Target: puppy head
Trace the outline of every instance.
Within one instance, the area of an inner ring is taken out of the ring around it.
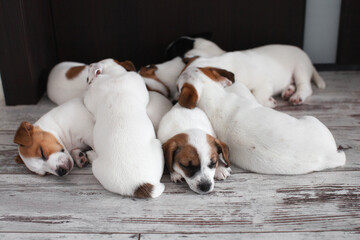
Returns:
[[[66,176],[72,169],[74,164],[73,160],[68,152],[52,133],[44,131],[39,126],[34,126],[28,122],[22,122],[17,131],[14,138],[14,143],[19,145],[18,151],[20,155],[15,158],[16,162],[25,164],[29,170],[38,174],[39,175],[44,175],[48,172],[57,176]]]
[[[226,144],[204,132],[204,131],[197,129],[192,129],[176,135],[163,144],[166,166],[170,172],[177,172],[184,178],[191,189],[200,194],[205,194],[211,192],[214,187],[214,177],[216,168],[220,162],[219,154],[223,153],[223,157],[227,166],[230,166],[228,148]]]
[[[208,83],[212,83],[216,85],[221,88],[229,86],[234,82],[234,74],[226,70],[212,67],[192,67],[190,66],[181,74],[178,80],[177,84],[180,94],[178,100],[179,104],[184,107],[192,109],[196,106],[201,95],[204,84]]]
[[[203,38],[196,38],[194,42],[194,46],[193,49],[190,50],[184,54],[184,58],[190,58],[195,56],[206,57],[218,56],[224,53],[225,53],[225,51],[221,49],[218,45],[213,42]]]
[[[114,59],[106,59],[96,63],[90,64],[89,69],[88,75],[87,82],[89,85],[95,80],[102,76],[100,75],[109,74],[120,74],[124,73],[128,71],[136,71],[136,69],[132,62],[128,60],[121,62],[118,61]]]

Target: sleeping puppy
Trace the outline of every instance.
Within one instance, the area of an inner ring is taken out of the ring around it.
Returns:
[[[141,67],[139,73],[144,79],[146,83],[147,87],[149,91],[154,91],[158,92],[173,101],[178,99],[178,93],[176,85],[176,81],[185,66],[183,59],[184,58],[187,62],[190,57],[196,56],[207,57],[218,56],[226,52],[221,49],[214,43],[208,40],[201,38],[194,38],[183,36],[175,41],[169,45],[168,50],[176,52],[178,55],[171,60],[165,62],[160,64],[152,64],[145,67]],[[185,52],[181,54],[179,53],[178,49],[184,49]]]
[[[92,133],[94,124],[92,119],[92,115],[88,112],[83,103],[83,99],[75,98],[53,109],[40,118],[34,125],[28,122],[22,122],[17,131],[14,138],[14,143],[18,144],[19,156],[15,157],[18,163],[24,163],[29,170],[40,175],[44,175],[48,173],[60,176],[65,176],[72,170],[74,163],[74,159],[78,167],[82,168],[94,155],[93,151],[84,152],[93,146],[93,138]]]
[[[327,127],[314,117],[308,116],[297,119],[288,115],[263,106],[257,103],[246,88],[238,83],[236,87],[244,89],[242,95],[233,94],[231,87],[225,88],[223,86],[230,86],[234,80],[233,74],[221,69],[210,67],[189,67],[179,76],[178,85],[181,92],[179,99],[179,105],[191,109],[197,106],[207,114],[218,137],[228,144],[232,156],[230,161],[242,168],[255,172],[269,174],[303,174],[344,165],[346,160],[344,152],[338,150],[334,139]]]
[[[325,83],[313,66],[309,58],[304,51],[296,47],[287,45],[269,45],[244,51],[229,52],[216,57],[206,58],[198,58],[191,62],[188,67],[212,67],[226,70],[235,73],[235,85],[239,82],[245,85],[253,94],[259,103],[265,106],[273,108],[276,106],[276,100],[272,97],[281,93],[284,100],[288,100],[293,105],[300,105],[312,94],[312,90],[310,80],[314,81],[319,88],[325,88]]]
[[[214,177],[218,180],[222,180],[226,178],[230,175],[230,163],[228,158],[229,154],[227,145],[218,139],[216,137],[210,122],[204,112],[198,108],[191,109],[183,108],[177,103],[161,120],[158,132],[158,138],[163,144],[164,155],[166,165],[170,173],[171,180],[175,182],[180,181],[184,178],[192,190],[198,193],[203,194],[211,192],[214,187]],[[219,154],[222,154],[223,158],[220,158]]]
[[[86,80],[88,73],[88,65],[83,63],[73,62],[63,62],[56,65],[51,71],[48,78],[47,87],[47,94],[50,100],[59,105],[63,104],[67,101],[77,97],[81,97],[86,90],[87,86]]]
[[[141,198],[158,197],[164,190],[164,184],[160,183],[163,171],[164,160],[160,141],[156,139],[154,129],[150,120],[146,112],[146,107],[149,101],[149,95],[144,82],[140,75],[134,72],[135,69],[130,61],[118,62],[111,59],[106,59],[89,66],[89,88],[84,97],[84,101],[85,105],[95,118],[95,124],[93,133],[94,137],[94,147],[98,156],[94,161],[92,165],[93,174],[106,189],[112,192],[128,196],[133,196]]]

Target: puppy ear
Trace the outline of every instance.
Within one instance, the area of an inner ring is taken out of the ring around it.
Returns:
[[[139,73],[141,76],[146,77],[153,77],[155,75],[155,71],[159,68],[155,67],[157,66],[153,64],[145,67],[141,67]]]
[[[14,139],[14,143],[25,146],[29,146],[32,145],[32,138],[31,136],[33,132],[33,126],[31,123],[27,122],[23,121],[25,122],[22,122],[16,132]]]
[[[219,82],[225,87],[233,84],[235,80],[235,74],[224,69],[217,68],[211,67],[202,67],[204,68],[199,67],[199,71],[200,70],[211,79],[214,81]]]
[[[120,65],[128,71],[136,71],[136,69],[134,65],[131,61],[128,60],[120,62],[114,59],[115,62]]]
[[[225,167],[229,167],[230,166],[229,155],[229,149],[227,145],[223,142],[218,139],[215,139],[215,144],[218,150],[218,154],[222,153],[224,159],[226,164]]]
[[[170,139],[162,145],[163,151],[164,153],[165,163],[170,173],[174,172],[173,166],[174,156],[174,152],[175,152],[177,148],[177,143],[172,139]]]
[[[14,159],[16,163],[20,164],[24,164],[24,163],[21,157],[19,156],[21,155],[17,155]]]
[[[178,100],[179,104],[183,107],[191,109],[195,108],[197,104],[198,99],[198,95],[196,90],[194,86],[190,84],[186,83],[185,83],[182,88]]]

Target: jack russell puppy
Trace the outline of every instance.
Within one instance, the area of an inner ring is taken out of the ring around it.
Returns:
[[[283,45],[269,45],[243,51],[228,52],[219,56],[208,58],[196,58],[188,65],[194,67],[212,67],[226,70],[235,73],[235,85],[239,82],[245,85],[252,93],[261,105],[273,108],[277,105],[276,100],[272,97],[281,93],[282,98],[289,101],[292,105],[300,105],[312,94],[311,79],[320,88],[325,88],[325,83],[312,64],[311,61],[305,52],[295,46]]]
[[[51,71],[49,75],[47,86],[47,94],[50,100],[59,105],[60,105],[67,101],[76,97],[82,97],[87,89],[88,85],[87,83],[88,71],[89,66],[85,64],[81,63],[73,62],[63,62],[56,65]],[[166,97],[162,96],[165,94],[155,92],[153,91],[149,91],[150,101],[147,107],[147,112],[154,126],[155,130],[157,130],[160,121],[163,115],[171,109],[172,105],[170,101]],[[146,83],[151,86],[152,82],[148,82],[144,77]],[[177,74],[176,77],[177,78],[179,74]]]
[[[221,49],[215,43],[205,39],[201,38],[193,38],[184,36],[171,43],[168,48],[168,51],[176,52],[178,56],[173,58],[173,59],[160,64],[152,64],[145,67],[141,67],[139,73],[144,79],[146,83],[147,87],[149,91],[154,91],[158,92],[173,101],[178,99],[178,93],[176,85],[176,81],[186,65],[183,60],[183,56],[187,62],[190,56],[196,56],[207,57],[218,56],[226,52]],[[179,49],[186,51],[185,54],[178,54]]]
[[[297,119],[288,115],[263,106],[256,102],[249,91],[241,83],[232,85],[236,88],[242,88],[243,94],[239,95],[232,92],[240,91],[231,87],[225,88],[223,87],[231,85],[234,80],[234,75],[224,70],[211,67],[189,67],[179,76],[178,85],[181,90],[179,98],[179,105],[191,109],[197,106],[207,114],[218,137],[228,144],[232,156],[230,162],[244,169],[259,173],[272,174],[302,174],[345,165],[346,158],[343,151],[338,151],[334,138],[328,128],[317,119],[311,116],[307,116]]]
[[[214,188],[214,177],[218,180],[222,180],[228,177],[231,171],[230,167],[228,147],[225,143],[217,139],[210,122],[205,113],[200,108],[189,109],[181,107],[178,103],[162,118],[159,126],[158,135],[159,140],[163,143],[163,148],[166,165],[170,173],[170,177],[172,181],[177,182],[184,178],[191,189],[196,192],[202,194],[211,192]],[[220,158],[219,154],[222,154],[223,158]]]
[[[154,129],[146,111],[146,107],[149,101],[149,94],[147,90],[143,79],[135,72],[135,68],[131,68],[130,61],[118,62],[111,59],[106,59],[89,66],[89,88],[84,97],[84,101],[85,105],[95,118],[95,124],[93,133],[94,139],[94,149],[98,157],[92,162],[92,170],[94,175],[103,186],[109,191],[123,195],[141,198],[158,197],[164,191],[165,185],[159,182],[163,174],[164,160],[160,141],[156,138]]]
[[[33,125],[28,122],[22,122],[17,131],[14,138],[14,143],[19,145],[18,149],[19,153],[15,160],[19,163],[24,163],[29,170],[40,175],[44,175],[48,173],[60,176],[65,176],[72,170],[74,163],[74,159],[78,167],[82,168],[94,155],[93,151],[84,152],[90,148],[93,148],[93,135],[92,135],[94,124],[92,116],[87,110],[83,104],[83,100],[79,98],[75,98],[53,109],[44,115]]]

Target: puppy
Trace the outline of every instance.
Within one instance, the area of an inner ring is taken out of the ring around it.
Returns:
[[[81,97],[86,90],[87,86],[86,80],[88,72],[88,67],[85,63],[71,62],[63,62],[56,65],[51,71],[48,78],[47,87],[47,94],[50,100],[59,105],[63,104],[67,101],[77,97]]]
[[[227,178],[230,174],[230,163],[228,158],[229,154],[227,145],[218,139],[216,137],[210,122],[204,112],[198,108],[190,109],[183,108],[177,103],[163,118],[160,123],[158,134],[158,138],[163,144],[164,155],[166,165],[170,173],[171,180],[175,182],[180,181],[184,178],[192,190],[198,193],[203,194],[211,192],[214,187],[214,177],[219,180]],[[222,153],[223,159],[220,159],[219,154]]]
[[[130,62],[117,62],[112,59],[106,59],[97,63],[90,65],[89,70],[89,88],[84,97],[84,103],[95,119],[94,134],[94,144],[95,150],[98,156],[94,161],[92,165],[93,174],[106,189],[112,192],[124,195],[146,198],[153,197],[158,197],[164,190],[164,185],[160,181],[163,171],[164,160],[160,141],[156,139],[154,129],[150,120],[146,112],[146,107],[149,101],[149,95],[144,82],[140,75],[134,72],[127,72],[127,70],[135,71],[135,68],[131,68]]]
[[[205,57],[209,57],[222,55],[225,51],[221,49],[218,45],[211,41],[200,37],[195,38],[187,36],[183,36],[170,43],[167,47],[165,55],[168,60],[177,57],[186,58],[190,58],[196,56]]]
[[[271,97],[281,93],[282,97],[293,105],[301,105],[312,93],[311,84],[310,82],[312,79],[319,88],[325,88],[325,83],[315,69],[306,53],[297,47],[285,45],[269,45],[244,51],[229,52],[216,57],[208,58],[198,58],[189,64],[189,66],[198,67],[212,67],[226,70],[235,73],[235,85],[239,82],[245,85],[253,94],[261,105],[273,108],[276,106],[276,100]]]
[[[94,123],[92,119],[92,115],[88,112],[83,103],[83,99],[75,98],[53,109],[40,118],[34,125],[28,122],[22,122],[17,131],[14,138],[14,143],[19,145],[18,149],[19,153],[15,160],[19,163],[24,163],[29,170],[37,174],[42,175],[48,173],[60,176],[65,176],[72,170],[74,163],[74,159],[78,167],[82,168],[94,155],[93,151],[84,152],[93,146],[93,138],[92,134]]]
[[[313,117],[307,116],[297,119],[288,115],[263,106],[252,99],[250,92],[242,86],[244,94],[240,96],[231,92],[231,87],[227,91],[222,87],[231,85],[234,80],[234,75],[221,69],[209,67],[188,67],[179,78],[178,83],[181,93],[179,99],[179,105],[192,109],[196,106],[204,110],[211,122],[218,137],[228,144],[231,154],[231,162],[245,169],[255,172],[269,174],[303,174],[344,165],[346,160],[344,152],[338,151],[333,137],[329,130],[320,121]],[[236,87],[240,86],[240,81]]]

